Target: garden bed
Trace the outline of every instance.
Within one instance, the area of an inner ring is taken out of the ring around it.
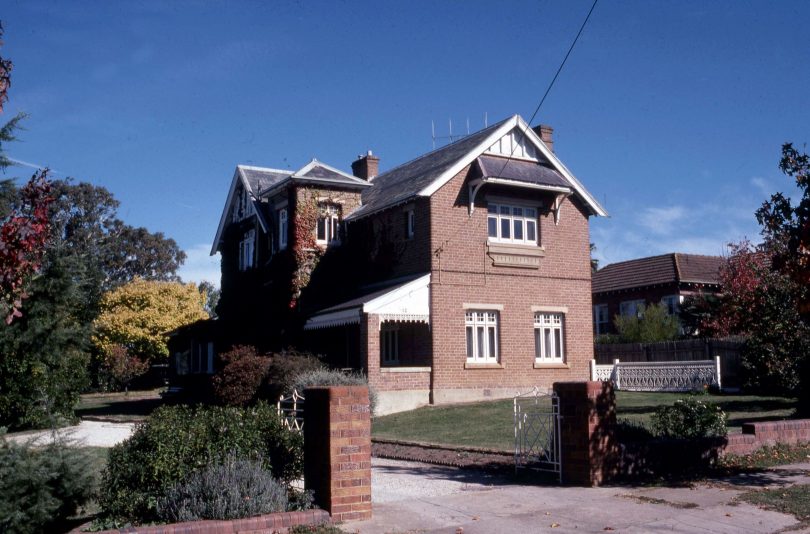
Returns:
[[[382,458],[412,461],[431,464],[465,468],[471,468],[492,471],[510,471],[515,469],[514,453],[484,448],[444,446],[422,443],[380,439],[372,439],[372,456]]]
[[[100,531],[96,534],[130,533],[147,534],[228,534],[236,532],[264,532],[271,528],[273,532],[299,525],[319,525],[331,522],[328,512],[318,509],[305,511],[283,512],[242,519],[227,521],[222,520],[198,521],[138,527],[125,527],[118,529]],[[87,523],[73,530],[68,534],[83,534],[85,529],[90,528],[91,523]]]

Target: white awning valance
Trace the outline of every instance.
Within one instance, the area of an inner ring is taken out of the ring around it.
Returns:
[[[430,317],[429,290],[430,273],[415,279],[395,286],[384,292],[376,292],[368,296],[368,300],[358,299],[322,311],[310,318],[304,326],[304,330],[311,330],[359,323],[363,314],[379,316],[381,322],[414,322],[429,323]]]

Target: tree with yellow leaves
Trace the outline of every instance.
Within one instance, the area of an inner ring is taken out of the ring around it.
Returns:
[[[164,359],[169,356],[166,332],[208,317],[204,307],[205,297],[194,284],[183,284],[178,282],[154,281],[136,279],[131,282],[105,293],[100,301],[100,313],[94,324],[95,328],[94,343],[102,354],[109,355],[115,346],[125,347],[129,353],[142,359],[153,362]]]

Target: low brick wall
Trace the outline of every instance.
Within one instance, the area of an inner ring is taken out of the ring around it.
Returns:
[[[764,446],[772,446],[778,444],[795,444],[805,442],[810,442],[810,419],[791,420],[766,422],[744,423],[742,429],[742,434],[728,436],[728,441],[723,450],[723,454],[748,454]]]
[[[178,523],[154,526],[132,527],[102,531],[97,534],[127,533],[148,534],[230,534],[243,532],[270,532],[279,531],[297,525],[317,525],[330,522],[329,513],[324,510],[316,509],[305,511],[274,513],[255,517],[229,521],[221,520],[210,520]],[[82,529],[90,527],[88,523],[70,531],[70,534],[82,534]]]

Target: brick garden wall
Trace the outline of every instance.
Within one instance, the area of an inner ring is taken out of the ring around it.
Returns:
[[[368,388],[364,386],[345,387],[318,387],[305,389],[306,405],[304,416],[304,472],[305,488],[313,491],[316,504],[329,512],[335,521],[361,520],[371,518],[371,465],[370,416]]]

